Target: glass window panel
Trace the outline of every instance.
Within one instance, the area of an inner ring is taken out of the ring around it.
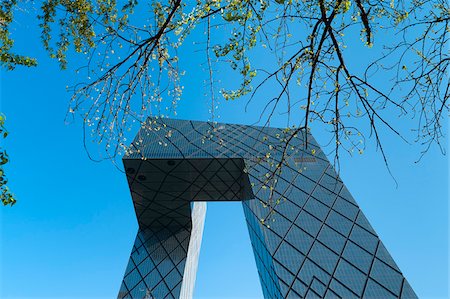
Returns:
[[[371,279],[370,278],[367,284],[366,289],[364,293],[364,297],[367,298],[379,298],[388,299],[393,298],[391,299],[398,298],[398,297],[389,292]]]
[[[275,251],[279,246],[282,241],[282,240],[279,236],[269,229],[266,228],[262,230],[265,237],[265,243],[267,247],[267,249],[271,252],[275,252]]]
[[[131,298],[143,298],[145,297],[148,290],[144,282],[142,280],[140,284],[139,284],[134,288],[130,291]]]
[[[315,293],[313,289],[309,289],[305,297],[305,299],[321,299],[321,297],[316,293]]]
[[[312,283],[311,285],[311,289],[313,289],[322,299],[324,295],[326,290],[326,285],[324,284],[316,278],[314,278]]]
[[[377,237],[371,234],[367,231],[360,227],[356,225],[355,225],[350,235],[350,240],[351,240],[357,244],[371,253],[375,254],[375,252],[377,245],[379,241]]]
[[[181,291],[182,281],[180,281],[177,286],[173,289],[172,290],[171,292],[174,298],[174,299],[178,299]]]
[[[356,206],[357,206],[357,204],[347,188],[346,188],[345,184],[341,190],[340,195],[343,198],[347,201],[351,203]]]
[[[180,273],[178,272],[176,268],[174,268],[164,279],[167,285],[170,290],[174,289],[176,285],[182,281],[182,277]]]
[[[360,296],[356,296],[348,287],[346,287],[337,281],[337,280],[334,279],[331,281],[330,288],[334,293],[338,294],[341,298],[348,299],[357,299],[361,298]]]
[[[344,238],[332,229],[326,226],[323,226],[319,234],[318,239],[327,246],[332,249],[335,253],[340,254],[344,247],[344,246],[346,239]]]
[[[305,294],[308,288],[309,287],[298,279],[296,279],[294,283],[293,288],[297,294],[298,292],[298,294],[303,297]]]
[[[289,200],[282,200],[281,199],[280,204],[276,205],[275,210],[279,213],[283,215],[291,221],[294,221],[300,212],[300,208]],[[295,198],[296,193],[292,194],[289,197],[290,199],[293,195]]]
[[[151,272],[155,267],[155,266],[150,258],[148,256],[142,263],[138,265],[139,272],[144,276]]]
[[[297,273],[297,272],[301,265],[303,261],[304,257],[304,255],[302,254],[297,250],[286,242],[283,242],[278,250],[275,254],[275,259],[279,261],[279,262],[293,273]]]
[[[368,253],[362,249],[358,246],[351,242],[348,242],[344,251],[343,257],[347,260],[352,264],[365,273],[368,273],[370,269],[371,263],[372,265],[373,256]]]
[[[294,274],[288,270],[281,264],[274,260],[273,262],[274,268],[278,277],[284,282],[289,285],[291,285],[294,279]]]
[[[394,261],[382,242],[380,240],[380,243],[378,247],[376,255],[377,257],[378,258],[396,270],[400,272],[400,270]]]
[[[324,299],[340,299],[343,298],[332,291],[332,290],[328,288],[325,294]]]
[[[161,281],[151,292],[151,295],[155,298],[164,298],[167,294],[171,293],[170,292],[165,283],[163,282],[165,281]],[[139,298],[138,296],[137,298]]]
[[[333,204],[338,195],[319,185],[318,185],[312,194],[313,197],[329,207],[331,207]]]
[[[128,274],[124,279],[125,282],[128,289],[134,288],[142,279],[142,278],[137,269],[136,268]]]
[[[144,280],[147,286],[151,289],[153,289],[162,279],[161,275],[159,273],[155,268],[154,270],[144,277]]]
[[[123,282],[122,281],[121,287],[119,291],[118,298],[120,299],[129,297],[128,290],[126,287],[125,283]]]
[[[320,186],[321,185],[334,193],[339,194],[341,189],[343,186],[342,182],[334,176],[334,177],[327,174],[325,174],[322,178],[320,182]]]
[[[314,240],[314,239],[305,232],[299,228],[295,225],[294,224],[288,233],[288,234],[286,238],[287,241],[301,252],[304,254],[307,254]]]
[[[326,224],[328,225],[339,232],[345,236],[348,236],[353,225],[351,221],[334,211],[331,211],[326,220]]]
[[[324,246],[317,242],[315,242],[309,254],[307,256],[317,264],[324,269],[329,273],[333,273],[335,267],[338,261],[338,256],[330,250]]]
[[[305,207],[305,211],[306,210],[321,220],[324,221],[330,209],[326,206],[320,202],[313,198],[310,198]]]
[[[351,265],[345,261],[341,259],[336,270],[335,274],[335,278],[342,284],[353,291],[359,296],[361,296],[366,280],[366,276],[363,274],[356,268]],[[337,291],[334,288],[332,289]]]
[[[340,197],[338,197],[334,204],[333,209],[348,218],[353,221],[355,219],[358,212],[358,208]]]
[[[268,225],[269,225],[271,230],[275,231],[279,236],[284,237],[286,234],[291,225],[291,221],[288,220],[281,215],[277,213],[274,213],[268,220],[267,226]]]
[[[402,281],[403,279],[402,275],[395,271],[390,267],[378,260],[375,260],[370,273],[370,277],[377,281],[380,284],[388,289],[395,294],[399,295]]]
[[[306,231],[312,236],[316,236],[319,231],[321,226],[321,222],[312,216],[312,215],[305,211],[302,211],[299,216],[295,222],[297,225]]]
[[[127,267],[125,273],[124,277],[125,276],[128,275],[135,267],[135,265],[130,257],[128,264],[127,263]]]
[[[166,276],[175,266],[174,264],[168,256],[166,259],[165,259],[159,264],[157,266],[158,271],[160,272],[162,276]]]
[[[289,286],[284,283],[282,282],[284,281],[279,281],[280,289],[281,293],[283,297],[286,297],[287,293],[288,295],[289,290]]]
[[[313,277],[317,277],[322,282],[327,284],[328,283],[330,279],[330,275],[316,265],[314,263],[307,259],[301,269],[299,273],[298,278],[302,280],[305,284],[309,285],[312,281]]]
[[[415,299],[419,298],[417,296],[411,287],[407,280],[404,280],[404,283],[401,296],[402,299]]]
[[[356,223],[361,226],[365,229],[374,234],[376,234],[369,222],[362,212],[361,211],[358,215]]]

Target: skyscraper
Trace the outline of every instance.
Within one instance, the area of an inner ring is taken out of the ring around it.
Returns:
[[[123,160],[139,225],[139,229],[119,293],[118,298],[192,298],[206,207],[203,201],[242,201],[248,229],[265,298],[418,298],[311,134],[301,130],[189,121],[149,118],[137,135]]]

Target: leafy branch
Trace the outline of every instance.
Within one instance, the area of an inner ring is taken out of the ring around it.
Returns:
[[[8,205],[13,206],[16,202],[15,196],[11,193],[7,185],[8,180],[5,174],[4,167],[9,161],[8,155],[4,149],[0,147],[0,195],[3,205]],[[8,136],[8,132],[6,131],[5,124],[5,116],[0,114],[0,138],[4,139]]]

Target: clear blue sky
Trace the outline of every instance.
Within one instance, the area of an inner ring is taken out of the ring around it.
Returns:
[[[81,124],[79,118],[73,125],[65,125],[63,121],[69,96],[64,87],[75,81],[73,71],[60,72],[55,62],[48,59],[47,54],[40,49],[40,41],[33,22],[27,22],[22,15],[16,24],[17,49],[26,49],[39,59],[39,67],[32,69],[19,68],[13,72],[1,71],[1,110],[7,115],[7,126],[11,134],[5,144],[12,160],[7,170],[11,188],[18,198],[18,205],[0,209],[0,298],[114,298],[117,294],[135,237],[137,225],[125,176],[109,162],[96,163],[89,160],[83,148]],[[386,149],[394,176],[398,182],[398,189],[388,173],[379,154],[372,148],[367,150],[364,155],[352,157],[342,156],[342,178],[420,298],[448,298],[448,184],[448,158],[434,148],[417,164],[420,148],[386,135]],[[261,298],[262,294],[240,203],[209,203],[195,292],[195,298]],[[209,101],[202,96],[205,86],[198,78],[204,78],[202,68],[198,66],[198,57],[194,57],[186,63],[185,92],[178,111],[178,118],[207,120]],[[219,113],[223,122],[250,124],[260,115],[254,111],[243,114],[243,101],[220,103]],[[319,141],[324,139],[323,131],[312,131]],[[277,126],[285,125],[281,116],[271,124]],[[406,130],[412,124],[405,121],[402,129]],[[222,80],[227,78],[222,70]]]

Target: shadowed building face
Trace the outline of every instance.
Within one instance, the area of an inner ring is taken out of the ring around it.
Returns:
[[[417,297],[350,194],[311,135],[299,130],[292,139],[292,130],[164,119],[149,119],[139,132],[123,160],[139,225],[139,229],[119,293],[119,298],[192,298],[206,207],[205,201],[242,201],[250,237],[265,298],[413,298]]]

